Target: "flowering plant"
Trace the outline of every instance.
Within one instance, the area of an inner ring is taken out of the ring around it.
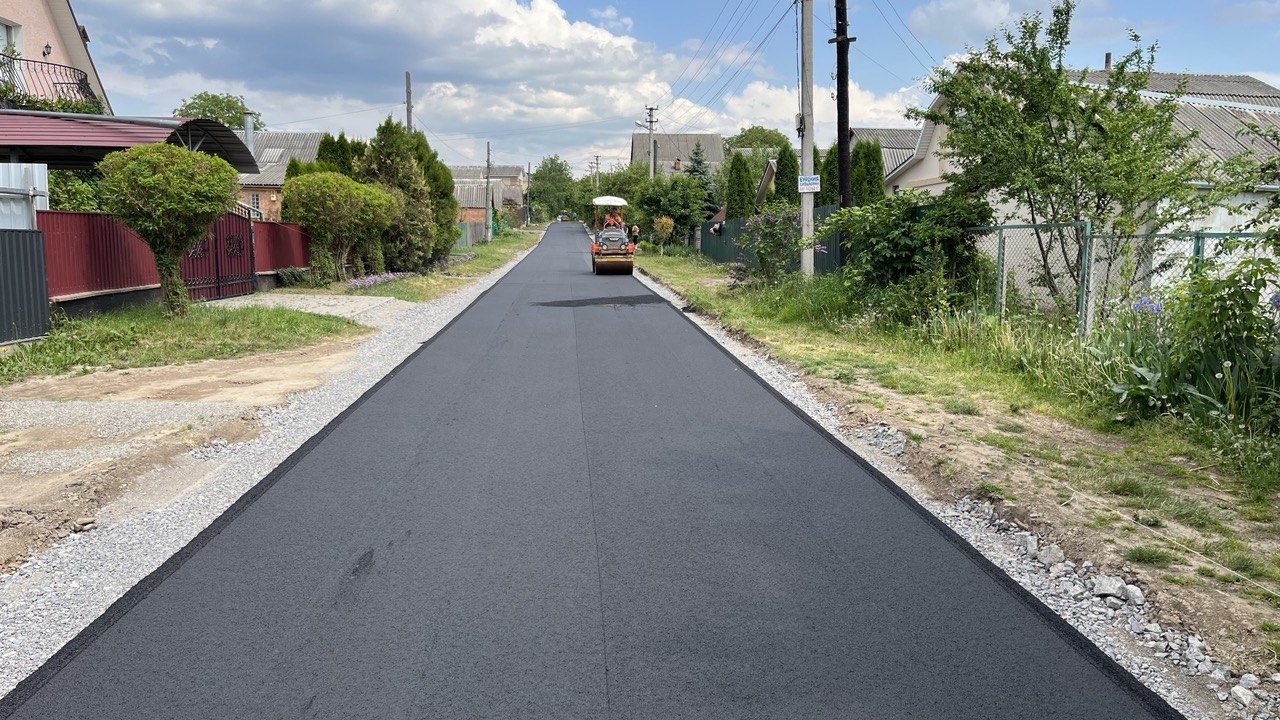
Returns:
[[[377,275],[370,275],[351,279],[347,281],[347,290],[365,289],[378,284],[408,277],[414,276],[418,273],[404,272],[390,272]]]

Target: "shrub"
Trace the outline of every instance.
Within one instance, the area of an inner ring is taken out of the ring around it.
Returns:
[[[152,250],[160,280],[165,312],[184,317],[189,305],[188,294],[180,272],[180,260],[194,243],[206,234],[210,223],[234,206],[237,188],[235,168],[220,158],[162,142],[110,153],[97,165],[103,176],[99,189],[102,207],[136,231]]]
[[[312,281],[312,274],[309,268],[293,267],[285,267],[277,270],[277,277],[281,286],[286,287],[304,285],[309,285]]]

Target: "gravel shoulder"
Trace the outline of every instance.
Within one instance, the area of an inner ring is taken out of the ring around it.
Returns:
[[[0,394],[0,475],[47,478],[44,484],[24,483],[26,510],[0,513],[0,547],[12,559],[31,556],[0,579],[0,695],[6,694],[132,587],[198,534],[241,496],[473,302],[527,254],[525,250],[501,268],[440,299],[418,304],[380,297],[253,295],[224,304],[261,302],[344,316],[380,330],[370,338],[231,361],[213,361],[174,368],[157,368],[32,381],[5,388]],[[49,436],[61,437],[62,446],[47,448]],[[39,532],[15,532],[21,526],[44,528]],[[10,498],[0,495],[0,508],[9,507]],[[5,547],[6,532],[14,541]]]

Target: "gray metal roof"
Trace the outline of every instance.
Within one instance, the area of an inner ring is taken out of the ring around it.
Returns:
[[[300,162],[314,162],[317,157],[319,145],[324,133],[314,132],[255,131],[253,135],[254,153],[260,172],[255,174],[247,173],[240,174],[239,181],[241,185],[278,187],[284,184],[287,166],[291,158],[298,158]],[[243,141],[245,131],[237,130],[234,134]]]
[[[704,156],[713,171],[724,162],[723,141],[719,134],[677,134],[655,133],[657,164],[664,172],[670,171],[674,162],[678,159],[685,165],[692,156],[696,145],[701,142]],[[649,132],[633,133],[632,138],[630,162],[648,165],[650,156],[649,145]]]
[[[882,148],[888,148],[914,150],[918,143],[921,135],[921,130],[917,128],[850,128],[850,134],[853,142],[878,140]]]
[[[486,195],[485,186],[485,180],[481,179],[455,179],[454,188],[454,195],[461,208],[484,208]],[[503,180],[491,177],[489,183],[492,188],[490,198],[492,208],[499,209],[506,194],[506,186]]]
[[[455,180],[465,180],[469,179],[480,180],[485,177],[485,166],[481,165],[473,166],[454,166],[448,166]],[[517,165],[492,165],[490,172],[490,177],[514,177],[523,178],[527,168]]]
[[[1264,106],[1280,108],[1280,90],[1249,75],[1204,74],[1188,73],[1154,72],[1149,75],[1147,91],[1168,94],[1176,91],[1179,83],[1185,80],[1184,97],[1199,98],[1239,104]],[[1104,86],[1109,74],[1104,70],[1095,70],[1084,74],[1076,74],[1086,83]]]

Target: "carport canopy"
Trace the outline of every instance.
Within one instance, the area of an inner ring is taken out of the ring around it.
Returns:
[[[220,122],[206,119],[122,117],[22,110],[0,109],[0,162],[42,163],[53,169],[88,169],[111,152],[145,144],[166,142],[221,157],[241,173],[255,173],[259,171],[253,154],[231,130]]]

